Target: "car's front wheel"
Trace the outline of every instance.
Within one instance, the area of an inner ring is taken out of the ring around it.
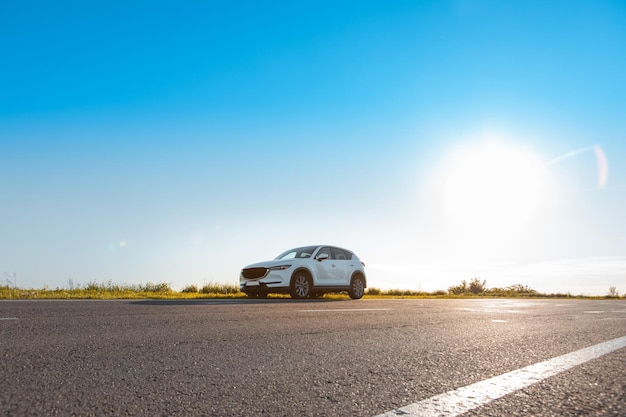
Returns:
[[[365,290],[365,282],[363,276],[357,275],[352,278],[349,291],[348,292],[350,298],[355,299],[359,299],[363,297]]]
[[[307,298],[311,295],[312,291],[312,285],[310,277],[304,272],[297,272],[292,279],[290,287],[290,294],[292,298],[301,299]]]

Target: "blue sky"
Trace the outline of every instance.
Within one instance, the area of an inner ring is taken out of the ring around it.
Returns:
[[[626,5],[620,1],[506,2],[499,1],[186,3],[174,2],[24,2],[0,5],[0,98],[0,280],[15,274],[21,287],[109,281],[124,283],[169,282],[175,287],[208,282],[236,282],[242,265],[273,257],[291,246],[327,242],[352,249],[367,263],[370,286],[439,290],[479,276],[492,287],[522,283],[543,291],[605,295],[611,285],[626,293],[626,101]],[[455,189],[451,178],[470,180]]]

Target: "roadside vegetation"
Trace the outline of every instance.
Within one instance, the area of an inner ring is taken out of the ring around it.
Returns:
[[[135,299],[156,298],[160,299],[203,298],[211,298],[244,296],[235,285],[207,284],[199,289],[195,286],[189,286],[179,292],[174,290],[168,283],[126,284],[117,284],[110,281],[106,283],[91,282],[84,285],[75,285],[71,283],[67,288],[58,288],[28,289],[18,288],[6,285],[0,287],[0,299]]]
[[[441,290],[430,293],[426,292],[406,290],[388,290],[382,291],[375,288],[369,288],[366,294],[377,296],[416,297],[431,297],[454,298],[481,297],[491,297],[495,298],[500,297],[549,298],[602,298],[613,299],[626,298],[626,292],[622,297],[615,286],[611,286],[604,297],[593,297],[581,295],[573,295],[569,292],[565,293],[541,293],[524,284],[517,284],[502,288],[498,287],[489,288],[486,281],[479,278],[474,278],[468,282],[463,279],[459,285],[452,286],[445,290]]]
[[[175,291],[168,283],[124,284],[117,284],[110,281],[105,283],[90,282],[83,285],[75,285],[71,279],[67,287],[61,288],[24,289],[9,285],[0,285],[0,299],[144,299],[148,298],[159,299],[233,298],[246,298],[245,294],[240,292],[237,285],[209,283],[200,287],[196,285],[188,285],[180,291]],[[626,294],[621,295],[615,286],[611,286],[604,297],[586,297],[582,295],[573,295],[569,293],[556,293],[548,294],[540,293],[522,283],[503,288],[488,288],[486,281],[474,278],[468,282],[464,280],[458,285],[452,286],[447,289],[429,292],[400,289],[391,289],[383,290],[371,287],[366,290],[365,298],[460,298],[483,297],[568,298],[591,298],[626,299]],[[348,298],[343,294],[327,294],[324,298]],[[284,298],[289,296],[269,294],[271,298]]]

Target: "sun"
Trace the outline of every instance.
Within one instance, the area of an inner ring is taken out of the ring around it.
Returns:
[[[523,228],[535,214],[540,206],[544,195],[547,178],[547,168],[540,158],[531,151],[516,145],[492,141],[459,148],[453,152],[447,164],[444,186],[444,205],[446,213],[457,229],[479,236],[490,238],[505,236]]]

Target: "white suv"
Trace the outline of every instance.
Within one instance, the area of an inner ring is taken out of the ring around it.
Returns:
[[[354,299],[359,299],[363,296],[366,286],[366,280],[364,265],[354,253],[348,250],[332,246],[319,245],[296,248],[286,251],[271,261],[261,262],[250,265],[242,269],[240,276],[240,290],[252,298],[256,297],[265,298],[268,293],[289,293],[291,297],[300,299],[309,297],[320,296],[327,292],[334,292],[347,291],[350,297]]]

